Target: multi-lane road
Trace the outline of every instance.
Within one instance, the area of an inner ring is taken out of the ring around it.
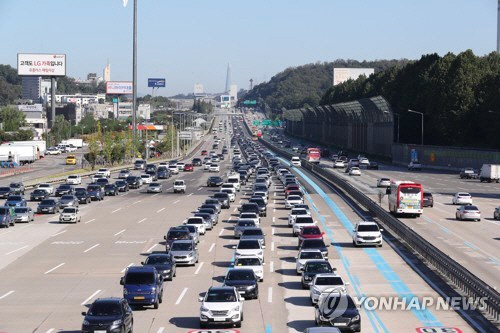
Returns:
[[[55,215],[36,216],[35,222],[0,230],[0,332],[78,332],[86,306],[98,297],[121,296],[123,292],[119,280],[127,266],[140,264],[148,253],[164,250],[163,237],[169,227],[178,225],[196,209],[215,189],[206,187],[206,180],[211,174],[197,167],[193,173],[184,173],[162,182],[163,194],[146,194],[144,188],[81,206],[82,222],[75,225],[59,225]],[[330,263],[344,279],[350,282],[349,293],[359,297],[439,297],[437,290],[415,272],[419,267],[412,266],[393,247],[385,245],[381,248],[352,248],[350,234],[353,223],[361,219],[362,213],[312,175],[299,168],[293,168],[304,188],[306,201],[330,245]],[[263,218],[261,225],[266,235],[264,282],[259,283],[260,299],[244,301],[245,318],[240,332],[301,332],[307,327],[314,326],[314,309],[309,302],[309,291],[301,289],[300,278],[295,272],[296,240],[287,225],[288,210],[284,208],[283,188],[275,177],[271,186],[267,217]],[[134,310],[134,331],[139,332],[188,332],[198,328],[199,309],[198,296],[212,286],[220,285],[223,277],[230,267],[236,242],[232,229],[237,216],[237,206],[250,196],[250,187],[245,186],[229,209],[221,212],[218,225],[201,238],[199,263],[193,267],[179,267],[173,282],[166,282],[163,301],[158,310],[147,308]],[[453,310],[436,310],[432,308],[407,310],[367,310],[361,307],[362,332],[415,332],[418,327],[433,326],[455,327],[465,332],[473,332],[472,328]],[[188,184],[186,194],[174,194],[172,188],[173,179],[184,179]],[[226,159],[219,174],[227,175],[231,163]],[[212,143],[208,140],[200,149],[210,150]]]

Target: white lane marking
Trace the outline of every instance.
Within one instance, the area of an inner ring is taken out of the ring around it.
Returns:
[[[154,244],[153,246],[149,248],[146,252],[148,253],[152,251],[152,249],[156,247],[158,244]]]
[[[93,298],[102,291],[100,290],[98,290],[95,292],[81,303],[81,305],[85,305],[86,304]]]
[[[273,215],[272,220],[273,225],[275,222],[275,217]]]
[[[28,247],[28,245],[26,245],[22,247],[12,251],[6,253],[5,255],[8,255],[24,249]]]
[[[11,230],[4,232],[0,233],[0,235],[2,235],[7,234],[12,232],[12,230]]]
[[[66,232],[66,230],[62,231],[53,235],[52,237],[53,237],[57,236]]]
[[[269,287],[268,290],[268,302],[271,303],[272,303],[272,287]]]
[[[141,223],[145,221],[147,218],[144,218],[139,221],[136,223]]]
[[[122,271],[121,269],[121,273],[124,273],[127,268],[134,265],[134,263],[130,263],[130,264],[126,266]]]
[[[275,229],[273,226],[272,231],[272,235],[276,234],[275,233]]]
[[[176,204],[180,202],[180,200],[177,200],[172,203],[175,204]]]
[[[151,196],[154,197],[158,195],[160,193],[157,193],[153,195]]]
[[[239,204],[242,204],[243,200],[242,198],[240,201],[239,199]]]
[[[212,252],[213,248],[215,247],[215,243],[211,243],[213,244],[211,245],[208,252]]]
[[[12,290],[10,291],[5,294],[1,296],[0,295],[0,300],[10,295],[16,291],[14,290]]]
[[[142,200],[137,200],[139,201],[136,201],[132,204],[136,204],[142,202]]]
[[[188,289],[189,288],[185,287],[178,298],[175,304],[178,305],[182,300],[182,299],[186,293]]]
[[[98,244],[97,244],[93,245],[93,246],[89,248],[82,252],[85,253],[86,253],[90,251],[100,245]]]
[[[164,327],[160,327],[157,332],[158,333],[163,333],[164,329]]]
[[[66,264],[64,263],[62,263],[45,272],[44,274],[48,274],[60,267]]]
[[[197,191],[200,191],[204,188],[201,187],[197,189],[199,190]]]
[[[114,236],[116,236],[126,231],[126,229],[122,229],[122,230],[114,234]]]
[[[157,213],[159,213],[163,211],[164,210],[166,209],[164,208],[160,208],[162,209],[157,210]]]
[[[274,263],[272,260],[270,263],[269,269],[270,267],[270,272],[273,272],[274,270]]]
[[[194,274],[197,275],[203,266],[204,263],[202,262],[200,263],[199,263],[198,267],[195,272]]]
[[[193,193],[191,193],[186,196],[189,197],[193,195]]]
[[[235,207],[233,211],[234,212],[238,211],[237,210],[237,207]]]
[[[50,328],[50,329],[46,331],[46,333],[50,333],[54,332],[54,328]]]
[[[94,219],[92,219],[88,221],[85,222],[85,224],[91,223],[91,222],[95,221],[95,217]]]
[[[271,244],[271,251],[274,251],[275,245],[274,240]]]
[[[174,187],[170,187],[166,189],[166,191],[170,190]]]
[[[223,233],[225,229],[223,227],[219,233],[219,235],[220,237]]]
[[[121,207],[116,209],[112,211],[110,212],[113,213],[120,211],[122,208]]]

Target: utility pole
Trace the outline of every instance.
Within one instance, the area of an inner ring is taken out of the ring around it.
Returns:
[[[133,19],[133,91],[132,114],[132,118],[133,136],[134,146],[136,143],[136,114],[137,92],[137,0],[134,0]]]

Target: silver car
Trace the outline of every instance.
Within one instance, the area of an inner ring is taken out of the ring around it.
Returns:
[[[234,238],[240,238],[244,230],[248,228],[255,228],[256,226],[254,220],[248,219],[239,219],[236,223],[234,227]]]
[[[471,205],[465,205],[458,208],[457,207],[456,215],[456,219],[459,220],[471,220],[480,221],[481,217],[480,212],[477,206]]]
[[[60,223],[67,222],[71,222],[76,223],[81,222],[81,217],[79,213],[79,209],[75,207],[67,207],[60,213],[59,222]]]
[[[17,223],[21,222],[25,222],[30,223],[28,222],[34,221],[34,212],[32,208],[28,207],[16,207],[14,210],[15,214],[14,221]]]
[[[337,287],[345,293],[348,291],[346,289],[349,283],[344,281],[341,276],[335,273],[322,273],[315,275],[310,285],[310,299],[312,304],[316,304],[321,294],[325,292],[329,292]]]
[[[59,206],[60,208],[73,207],[78,207],[79,205],[79,203],[78,198],[73,195],[64,195],[60,198],[59,202]]]
[[[251,212],[242,212],[244,213],[240,213],[239,219],[250,219],[254,220],[255,223],[258,228],[260,224],[260,217],[257,213]]]
[[[196,245],[197,244],[199,243],[199,238],[200,238],[197,227],[193,225],[186,225],[181,227],[189,228],[188,229],[190,234],[192,238]]]
[[[147,193],[161,193],[162,191],[162,185],[160,183],[154,182],[152,183],[150,183],[147,188]]]
[[[199,259],[199,255],[198,250],[194,241],[192,240],[178,240],[173,242],[170,248],[170,253],[174,261],[177,265],[184,264],[191,265],[195,265]]]
[[[129,175],[130,177],[130,171],[128,170],[121,170],[119,173],[118,178],[121,179],[126,179]]]
[[[319,249],[308,249],[306,250],[301,250],[296,258],[296,269],[297,275],[301,275],[302,272],[304,268],[305,264],[308,260],[319,260],[324,259],[324,257],[322,253]]]

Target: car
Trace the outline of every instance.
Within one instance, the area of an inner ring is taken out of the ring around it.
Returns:
[[[288,215],[288,226],[291,227],[292,227],[294,221],[297,216],[306,216],[306,215],[310,216],[310,212],[309,212],[304,208],[296,208],[296,206],[294,206]]]
[[[77,207],[79,206],[78,199],[75,195],[71,194],[67,195],[63,195],[60,199],[59,202],[59,208],[64,209],[62,208],[71,207]]]
[[[480,221],[481,217],[480,212],[478,207],[474,205],[462,205],[461,207],[457,208],[456,213],[456,219],[459,220],[471,220]]]
[[[46,149],[45,154],[46,155],[59,155],[61,154],[61,150],[56,147],[50,147]]]
[[[244,230],[248,228],[254,228],[258,225],[256,225],[254,220],[248,219],[239,219],[236,223],[234,227],[234,238],[240,238]]]
[[[301,166],[301,162],[300,157],[296,156],[293,156],[290,161],[290,166],[294,166],[299,167]]]
[[[81,181],[81,176],[77,175],[69,175],[66,179],[66,184],[77,185],[81,184],[82,180]]]
[[[319,249],[322,253],[324,258],[328,260],[328,249],[329,245],[325,244],[323,239],[319,239],[315,238],[317,239],[304,239],[300,244],[298,250],[300,251],[304,249]]]
[[[211,161],[212,162],[220,162],[220,157],[218,155],[214,154],[213,156],[212,154]]]
[[[146,161],[141,159],[139,159],[134,162],[134,169],[137,170],[144,170],[146,166]]]
[[[68,184],[62,184],[56,189],[55,194],[56,195],[54,196],[59,197],[63,195],[69,194],[73,195],[74,193],[74,188],[72,185]]]
[[[244,256],[240,257],[234,261],[233,268],[234,269],[252,269],[255,275],[258,279],[260,282],[264,281],[264,270],[262,261],[256,256],[250,256],[252,255],[248,256]]]
[[[300,251],[299,251],[298,255],[295,257],[296,261],[296,271],[297,275],[301,275],[305,264],[308,260],[323,260],[325,259],[320,249],[305,249]]]
[[[214,222],[212,218],[211,214],[207,213],[201,213],[197,212],[192,215],[195,217],[200,217],[202,218],[205,225],[205,229],[208,230],[212,230],[214,225]]]
[[[424,191],[423,196],[423,207],[433,207],[433,196],[431,192]]]
[[[121,179],[126,179],[129,175],[130,177],[130,171],[127,169],[123,169],[125,170],[120,170],[119,175],[118,173],[118,178]]]
[[[97,173],[100,174],[104,175],[106,178],[110,178],[111,174],[111,173],[110,169],[106,168],[101,168],[99,169],[98,169]]]
[[[210,176],[207,181],[207,187],[214,187],[220,186],[224,183],[223,180],[220,176]]]
[[[162,303],[163,293],[163,276],[157,272],[153,266],[131,266],[126,269],[124,276],[120,280],[120,284],[123,285],[123,295],[129,305],[135,306],[153,305],[154,309],[158,309],[160,303]]]
[[[192,225],[183,225],[182,227],[187,229],[189,231],[191,239],[197,244],[199,243],[199,235],[197,227]]]
[[[297,215],[294,220],[292,226],[292,234],[295,238],[300,233],[302,228],[308,227],[312,227],[316,226],[316,223],[310,215]]]
[[[117,186],[114,184],[106,184],[104,187],[104,194],[110,196],[114,196],[118,195],[118,191],[119,193]]]
[[[152,183],[150,183],[147,188],[147,193],[161,193],[162,191],[162,185],[160,183],[154,182]]]
[[[204,164],[204,170],[206,170],[210,171],[210,168],[212,163],[208,162]]]
[[[104,198],[104,194],[102,189],[101,186],[94,184],[90,184],[92,185],[88,185],[86,190],[90,196],[91,200],[97,200],[102,201]]]
[[[472,205],[472,198],[470,194],[465,192],[456,192],[452,199],[452,204],[455,205]]]
[[[154,164],[147,164],[145,168],[145,173],[147,173],[151,172],[156,173],[157,169],[157,166]]]
[[[500,220],[500,206],[498,206],[494,209],[493,218],[495,220]]]
[[[367,165],[367,169],[378,170],[379,168],[379,166],[377,162],[371,162]]]
[[[186,184],[184,180],[181,180],[179,179],[174,181],[173,188],[174,193],[185,193],[186,189]]]
[[[209,172],[219,172],[220,170],[219,165],[214,163],[211,163],[209,168]]]
[[[209,214],[211,220],[213,225],[216,225],[218,222],[219,215],[216,207],[209,205],[205,205],[204,203],[203,207],[199,207],[197,211],[197,213],[200,213]]]
[[[129,187],[128,183],[124,180],[117,180],[114,184],[120,193],[121,192],[125,192],[129,191]]]
[[[107,179],[104,175],[104,174],[97,173],[91,176],[91,183],[95,183],[100,179],[104,179],[108,180]]]
[[[226,193],[227,193],[229,197],[229,201],[232,202],[234,202],[236,198],[234,189],[223,188],[219,190],[221,191],[219,192]]]
[[[76,155],[68,155],[65,160],[66,165],[76,165],[77,161],[77,160],[75,156]]]
[[[250,227],[243,229],[243,230],[240,236],[240,239],[256,239],[260,241],[264,249],[266,246],[265,239],[265,235],[262,230],[261,228],[255,227]]]
[[[262,216],[266,217],[267,215],[267,206],[265,200],[261,197],[251,197],[248,201],[248,203],[254,203],[258,205],[259,213],[260,216]]]
[[[79,203],[84,204],[89,204],[91,201],[92,200],[90,195],[85,188],[75,188],[75,196],[78,200]]]
[[[144,174],[140,175],[140,177],[142,180],[144,184],[149,184],[153,182],[153,179],[151,175],[147,174]]]
[[[349,175],[352,176],[361,176],[361,171],[359,167],[351,167],[349,170]]]
[[[177,265],[183,264],[195,266],[199,259],[199,255],[197,247],[193,239],[188,240],[177,240],[172,243],[169,253],[171,254],[174,261]]]
[[[191,164],[195,166],[201,166],[203,164],[201,159],[199,158],[193,158]]]
[[[179,173],[179,169],[178,169],[177,165],[169,165],[169,167],[168,168],[172,175],[173,174],[177,174]]]
[[[334,168],[344,168],[345,166],[345,162],[342,160],[338,159],[337,161],[336,159],[333,165]]]
[[[3,227],[7,228],[11,226],[15,225],[15,215],[14,210],[16,209],[12,207],[8,207],[4,206],[5,207],[0,207],[0,226]]]
[[[240,294],[246,299],[258,299],[259,292],[258,283],[258,278],[252,268],[242,268],[238,269],[229,269],[225,277],[223,282],[223,286],[230,286],[235,287]],[[258,258],[255,259],[259,260]]]
[[[151,177],[152,181],[157,181],[158,179],[156,168],[153,172],[153,170],[148,171],[147,170],[145,174],[149,175]],[[146,180],[145,183],[147,183]]]
[[[134,176],[128,176],[126,179],[127,185],[128,183],[129,188],[133,189],[137,189],[138,188],[141,186],[140,177]]]
[[[309,215],[311,215],[310,209],[308,205],[306,204],[297,204],[296,206],[295,204],[293,208],[297,208],[298,209],[302,208],[306,210],[306,214]]]
[[[208,208],[212,208],[216,209],[217,213],[220,213],[222,208],[219,200],[214,198],[208,197],[200,208],[203,207],[203,209],[205,205],[213,205],[213,207],[207,206]]]
[[[27,206],[27,202],[22,195],[10,195],[7,199],[4,204],[4,206],[11,207],[25,207]]]
[[[239,293],[235,287],[225,286],[227,287],[210,287],[204,296],[199,296],[200,308],[200,328],[207,328],[211,324],[218,324],[216,325],[226,324],[240,328],[243,320],[243,304],[244,298]]]
[[[303,198],[297,195],[289,195],[285,200],[285,208],[290,209],[291,209],[297,204],[303,204],[304,202]]]
[[[30,200],[33,201],[40,201],[44,199],[49,197],[50,195],[46,190],[40,189],[36,189],[32,191],[30,195]]]
[[[312,304],[317,304],[319,297],[320,299],[321,294],[330,292],[334,289],[339,290],[345,293],[347,292],[347,287],[349,283],[344,281],[341,276],[335,273],[322,273],[320,274],[316,274],[310,285],[310,299]]]
[[[15,208],[14,209],[14,219],[15,223],[25,222],[28,223],[32,221],[34,221],[34,212],[32,208],[30,207],[17,207]]]
[[[388,178],[380,178],[378,179],[377,180],[377,187],[390,187],[391,185],[391,180]]]
[[[176,165],[177,169],[180,171],[184,170],[185,163],[183,162],[177,162]]]
[[[333,326],[333,327],[352,332],[361,332],[361,317],[357,306],[354,302],[350,295],[337,292],[332,292],[330,293],[326,293],[321,295],[318,301],[318,306],[315,307],[315,324],[318,326]],[[329,311],[329,304],[338,304],[338,297],[345,297],[345,308],[344,312],[340,315],[335,311]]]
[[[264,263],[264,254],[263,247],[260,241],[256,239],[248,239],[242,240],[240,239],[237,245],[233,247],[235,249],[234,258],[238,258],[242,256],[253,255],[257,256]]]
[[[109,184],[110,184],[110,180],[109,182],[108,178],[103,177],[98,179],[97,179],[94,184],[100,186],[104,191],[104,187]]]
[[[323,239],[324,232],[321,231],[317,225],[309,225],[311,226],[306,226],[302,227],[297,235],[298,237],[298,245],[299,247],[303,240],[308,239]]]
[[[416,161],[411,161],[408,165],[408,170],[413,170],[411,171],[415,170],[420,171],[422,168],[422,166],[420,162]]]
[[[158,274],[161,274],[164,280],[172,281],[176,274],[176,265],[170,253],[153,253],[149,254],[145,261],[141,262],[142,266],[151,266],[155,268]]]
[[[76,223],[81,222],[81,216],[79,213],[79,209],[76,207],[65,207],[61,212],[59,218],[59,223],[67,222],[71,222]]]
[[[157,178],[160,179],[167,179],[171,177],[171,172],[168,168],[167,166],[159,166],[157,170]]]
[[[194,167],[193,164],[185,164],[183,170],[183,171],[187,172],[191,172],[194,171]]]
[[[338,328],[334,327],[309,327],[304,330],[303,333],[341,333],[341,332]]]
[[[367,245],[375,245],[382,248],[383,240],[382,233],[384,229],[380,229],[377,223],[372,221],[360,221],[355,224],[353,229],[352,238],[352,242],[354,246]]]
[[[170,228],[164,238],[166,241],[166,252],[169,252],[171,246],[174,241],[179,240],[188,240],[193,239],[189,227],[184,225],[183,226],[173,227]],[[194,227],[197,229],[195,225]]]
[[[204,156],[208,154],[207,150],[202,150],[201,153],[202,156]]]
[[[217,192],[213,194],[212,198],[219,200],[220,204],[221,204],[221,208],[229,209],[230,207],[230,199],[228,194],[223,192]]]
[[[240,216],[242,213],[246,213],[248,212],[258,214],[256,215],[261,216],[259,206],[256,204],[258,203],[245,203],[238,207],[238,211],[240,212]]]
[[[38,204],[37,209],[37,213],[50,213],[54,214],[59,212],[60,208],[59,207],[58,201],[55,199],[44,199]]]
[[[51,184],[47,183],[39,183],[36,188],[38,189],[42,189],[46,191],[50,194],[53,194],[54,192],[54,188]]]
[[[103,332],[133,332],[133,312],[125,298],[98,298],[90,305],[87,312],[82,312],[84,319],[81,328],[82,333],[98,332],[100,330]]]
[[[25,187],[23,183],[21,182],[11,182],[9,186],[11,190],[11,194],[13,194],[24,195],[25,191]]]
[[[335,270],[327,260],[323,260],[309,260],[305,262],[304,267],[302,271],[302,275],[301,282],[303,289],[309,289],[310,286],[316,274],[325,273],[333,273]]]
[[[474,169],[469,167],[470,168],[465,168],[461,169],[459,176],[460,176],[460,179],[473,179],[478,178],[478,174],[477,173]]]
[[[198,217],[192,216],[194,217],[190,217],[183,221],[182,225],[192,225],[196,226],[200,235],[204,235],[206,232],[206,225],[203,218],[199,216]]]

